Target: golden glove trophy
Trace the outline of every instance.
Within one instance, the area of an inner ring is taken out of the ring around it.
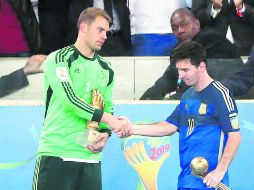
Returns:
[[[98,122],[94,121],[87,121],[87,128],[82,134],[78,136],[77,141],[78,144],[84,146],[82,147],[86,147],[89,144],[95,144],[97,143],[97,139],[100,134],[98,131],[99,126]],[[104,103],[103,98],[101,94],[98,89],[93,89],[92,92],[92,97],[91,106],[97,109],[99,109],[103,110],[104,108]]]
[[[205,175],[206,176],[208,169],[208,163],[206,159],[202,157],[194,157],[196,158],[192,159],[190,166],[192,174],[192,175],[201,179],[204,179]],[[223,190],[231,190],[231,189],[221,182],[219,182],[220,183],[216,186],[220,189]]]

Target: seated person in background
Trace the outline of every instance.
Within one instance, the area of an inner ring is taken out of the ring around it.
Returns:
[[[228,37],[235,44],[238,54],[242,56],[246,56],[249,54],[251,47],[254,43],[254,0],[192,0],[191,8],[194,13],[201,22],[201,27],[209,26],[222,33],[223,35]]]
[[[196,41],[200,43],[206,50],[209,64],[208,71],[211,76],[217,80],[221,79],[219,76],[225,77],[231,73],[236,72],[231,68],[238,69],[235,67],[239,67],[243,65],[243,63],[240,57],[236,52],[233,44],[225,37],[216,31],[210,28],[203,28],[201,31],[199,20],[195,18],[194,14],[189,10],[185,8],[181,8],[176,10],[173,14],[171,18],[171,25],[173,32],[177,37],[180,42],[191,41]],[[181,93],[187,89],[187,86],[178,80],[178,74],[174,66],[171,64],[166,70],[163,75],[163,76],[158,79],[153,86],[148,89],[141,97],[142,100],[149,99],[164,99],[165,95],[176,91],[179,92],[179,96],[170,97],[174,99],[180,99]],[[215,69],[218,69],[217,72],[212,73],[210,72]],[[227,69],[224,68],[227,67]]]
[[[178,8],[182,7],[186,7],[184,0],[160,0],[156,1],[152,0],[128,0],[128,6],[130,11],[131,27],[131,36],[133,48],[133,52],[134,56],[167,56],[171,55],[171,51],[177,43],[177,37],[173,34],[171,29],[168,24],[171,16],[173,12]]]
[[[221,83],[225,86],[231,91],[234,96],[244,96],[246,92],[252,93],[253,93],[254,88],[254,47],[253,45],[248,59],[248,60],[241,69],[237,72],[233,74],[227,78],[222,80]],[[251,97],[253,100],[254,96]]]
[[[27,78],[27,74],[28,75],[39,73],[42,73],[43,71],[41,67],[41,66],[43,62],[46,58],[48,56],[44,55],[34,55],[29,58],[28,59],[26,65],[22,68],[13,72],[11,74],[0,77],[0,97],[3,97],[12,93],[28,85],[29,83]]]
[[[39,26],[30,0],[0,0],[0,56],[19,56],[26,57],[36,53],[40,50],[40,39]]]

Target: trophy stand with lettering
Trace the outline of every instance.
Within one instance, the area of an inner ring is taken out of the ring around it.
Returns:
[[[206,159],[202,157],[194,157],[196,158],[192,159],[190,166],[192,174],[192,175],[201,179],[204,179],[205,175],[206,176],[208,169],[208,163]],[[220,183],[216,186],[220,189],[223,190],[231,190],[231,189],[221,182],[219,182]]]
[[[87,129],[85,129],[85,131],[80,134],[76,140],[76,143],[84,147],[85,147],[89,144],[98,144],[97,139],[100,134],[100,132],[98,132],[99,125],[98,122],[94,121],[87,121]],[[99,109],[103,110],[104,108],[104,104],[103,97],[99,91],[98,89],[93,89],[92,92],[92,97],[91,106],[97,109]]]

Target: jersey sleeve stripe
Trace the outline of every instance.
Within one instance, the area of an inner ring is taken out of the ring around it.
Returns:
[[[56,58],[56,64],[60,62],[63,62],[64,60],[64,58],[68,53],[69,52],[73,50],[73,47],[68,46],[68,47],[61,49],[58,53],[57,51]]]
[[[60,50],[56,53],[56,60],[55,61],[57,65],[60,61],[61,62],[60,58],[61,54],[65,52],[66,48],[64,48]]]
[[[61,62],[64,62],[64,58],[69,52],[73,50],[73,49],[74,48],[68,47],[67,46],[66,51],[67,52],[60,54],[61,58]]]
[[[227,97],[230,102],[229,106],[230,105],[231,106],[231,110],[229,111],[233,111],[235,108],[234,107],[234,103],[231,96],[230,97],[229,89],[228,89],[219,82],[217,82],[218,85],[227,92]]]
[[[215,88],[217,88],[221,93],[223,97],[224,101],[226,104],[227,108],[229,112],[233,111],[235,108],[234,109],[234,104],[232,98],[230,97],[229,90],[220,83],[221,82],[215,81],[213,84]]]
[[[66,83],[67,89],[70,91],[68,91],[76,101],[80,103],[82,106],[87,108],[87,110],[91,110],[89,111],[94,112],[95,108],[94,108],[85,102],[81,100],[81,99],[76,96],[72,88],[69,83]]]
[[[93,114],[95,110],[95,109],[88,104],[87,104],[81,100],[74,94],[73,90],[70,85],[66,82],[63,82],[62,84],[65,91],[69,100],[75,105],[85,111],[91,114]]]

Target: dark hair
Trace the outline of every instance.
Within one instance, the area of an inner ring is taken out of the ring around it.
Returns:
[[[207,60],[207,55],[205,50],[203,46],[197,42],[195,41],[190,41],[188,42],[183,42],[173,49],[173,52],[171,56],[170,57],[171,64],[175,65],[177,61],[184,59],[190,59],[191,64],[197,66],[199,66],[202,61],[204,61],[206,64],[207,66],[206,58]]]
[[[105,18],[109,23],[110,24],[112,23],[112,19],[111,18],[107,13],[105,10],[98,8],[92,7],[88,7],[90,8],[87,8],[81,12],[77,22],[77,27],[79,31],[79,27],[81,22],[86,22],[84,23],[90,24],[95,20],[97,16],[101,16]]]

